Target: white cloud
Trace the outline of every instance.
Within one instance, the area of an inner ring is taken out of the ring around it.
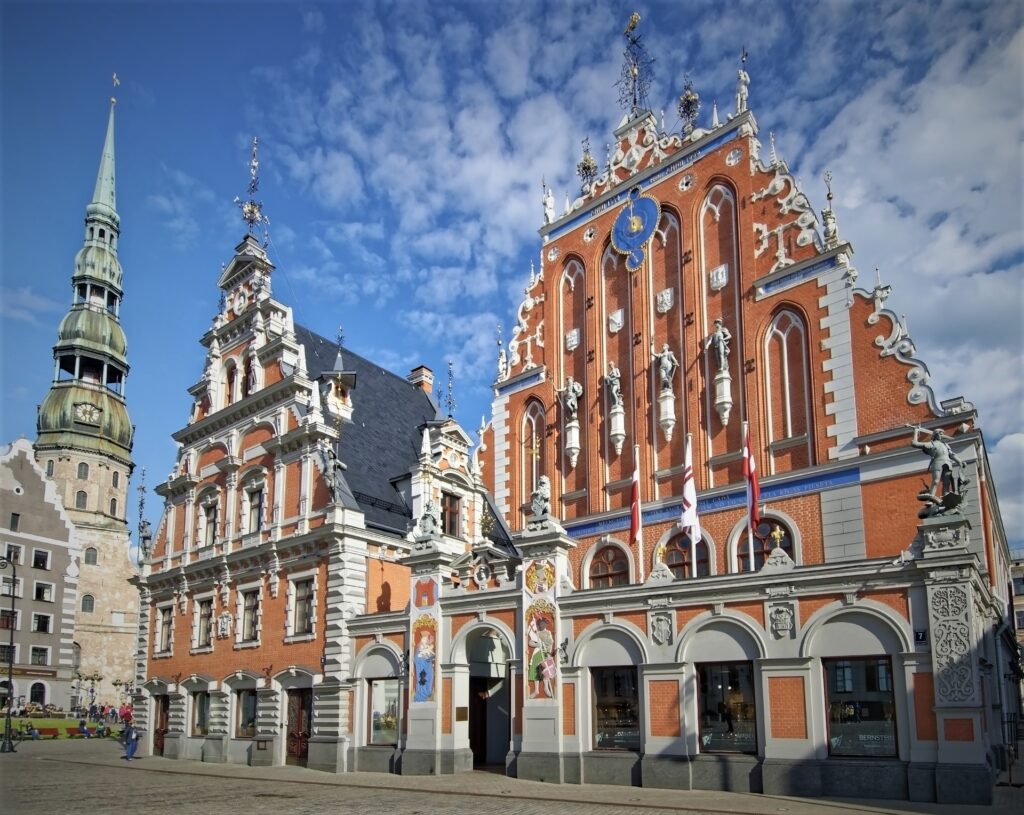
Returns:
[[[0,288],[0,316],[7,320],[12,320],[26,323],[37,326],[45,325],[48,321],[42,319],[46,316],[62,312],[67,308],[68,304],[62,304],[52,299],[33,291],[29,286],[17,288]]]

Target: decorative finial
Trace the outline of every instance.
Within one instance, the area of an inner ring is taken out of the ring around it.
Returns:
[[[770,161],[772,167],[778,164],[778,159],[775,142],[774,132],[770,131],[769,135],[770,145]]]
[[[581,160],[578,162],[576,171],[582,182],[582,186],[584,190],[590,186],[596,177],[598,172],[597,164],[591,152],[589,140],[589,137],[585,137],[582,141],[583,153]]]
[[[684,134],[689,135],[692,131],[700,110],[700,102],[699,95],[694,89],[693,84],[688,74],[684,78],[684,90],[677,103],[677,110],[683,125]]]
[[[831,185],[832,175],[830,170],[826,170],[824,174],[824,179],[827,190],[827,204],[826,208],[822,210],[824,242],[827,249],[832,249],[838,246],[840,242],[836,215],[832,207],[833,195]]]
[[[833,195],[831,186],[832,174],[830,170],[826,170],[824,174],[824,181],[826,185],[827,191],[827,199],[830,206],[833,199]]]
[[[448,361],[447,391],[444,397],[444,403],[446,407],[448,417],[452,417],[454,413],[456,406],[454,395],[454,380],[453,361]]]
[[[880,272],[879,267],[875,266],[876,280],[876,286],[881,289],[882,286]]]
[[[340,348],[344,343],[345,338],[343,326],[339,323],[336,334],[336,343]]]
[[[252,144],[252,155],[249,163],[250,181],[247,188],[249,200],[243,202],[236,196],[235,202],[242,212],[243,219],[248,225],[248,234],[253,234],[255,226],[263,226],[264,238],[264,246],[266,246],[269,239],[266,227],[269,225],[269,220],[262,212],[262,203],[253,199],[259,187],[258,137],[253,137]]]
[[[712,116],[712,128],[718,128],[720,125],[718,110],[717,105],[717,100],[713,101]]]
[[[648,108],[647,96],[653,77],[651,67],[654,61],[649,55],[635,30],[641,19],[639,12],[634,12],[631,16],[624,33],[627,42],[620,79],[616,84],[619,88],[619,103],[633,117],[640,111]]]
[[[139,495],[138,506],[138,561],[140,565],[142,560],[148,558],[150,553],[152,539],[150,523],[144,518],[146,486],[145,484],[146,474],[146,468],[142,466],[140,476],[140,483],[137,489]]]

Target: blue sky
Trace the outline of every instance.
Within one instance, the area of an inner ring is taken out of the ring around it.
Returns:
[[[249,140],[261,137],[261,200],[269,217],[275,296],[293,307],[297,321],[329,337],[343,324],[346,345],[402,375],[424,362],[443,380],[448,359],[455,361],[457,417],[472,431],[489,411],[497,323],[509,328],[540,244],[542,176],[554,189],[558,207],[579,188],[574,173],[581,138],[589,136],[599,158],[620,115],[616,90],[625,21],[634,7],[655,66],[650,102],[673,127],[675,102],[687,72],[703,98],[702,124],[716,99],[723,116],[731,106],[739,51],[749,50],[750,102],[767,148],[769,131],[816,209],[824,205],[823,170],[831,168],[841,235],[853,243],[862,286],[872,287],[875,266],[895,289],[888,305],[903,314],[940,400],[962,394],[979,407],[1007,531],[1017,540],[1024,523],[1024,432],[1021,153],[1024,61],[1021,5],[1003,2],[849,2],[497,3],[21,3],[0,5],[3,133],[0,147],[2,376],[1,440],[35,436],[35,410],[49,386],[56,329],[70,302],[70,276],[102,145],[112,73],[117,71],[117,175],[125,297],[121,316],[129,339],[128,407],[137,427],[134,458],[151,486],[165,478],[176,457],[171,433],[185,423],[191,403],[185,390],[201,376],[204,352],[197,342],[217,310],[216,278],[245,230],[232,199],[245,193]],[[155,521],[160,501],[150,495],[146,514]]]

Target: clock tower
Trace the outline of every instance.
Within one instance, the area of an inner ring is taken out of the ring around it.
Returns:
[[[37,415],[36,459],[54,481],[70,517],[79,530],[82,543],[81,563],[71,565],[80,571],[75,617],[74,649],[79,673],[92,679],[81,684],[80,702],[118,703],[119,686],[133,678],[134,631],[137,623],[137,594],[127,581],[134,572],[129,550],[127,515],[128,482],[133,468],[131,457],[133,429],[126,406],[125,386],[128,370],[126,338],[119,320],[122,295],[122,269],[117,255],[121,223],[115,206],[114,103],[113,98],[93,197],[86,209],[83,244],[75,257],[71,307],[61,323],[54,351],[54,379]]]

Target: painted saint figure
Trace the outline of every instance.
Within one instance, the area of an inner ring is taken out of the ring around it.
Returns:
[[[724,326],[722,318],[714,319],[715,330],[708,337],[705,343],[705,349],[713,349],[715,354],[717,369],[720,372],[728,370],[728,357],[730,353],[729,342],[731,339],[731,334]]]
[[[433,697],[435,642],[434,635],[430,627],[422,627],[419,632],[419,636],[414,657],[414,701],[419,702],[431,701]]]
[[[530,659],[529,668],[529,678],[531,682],[530,698],[540,698],[542,687],[544,698],[555,698],[551,681],[556,669],[553,656],[554,644],[554,639],[548,628],[548,621],[540,615],[536,615],[532,618],[528,631],[528,640],[533,649]]]

